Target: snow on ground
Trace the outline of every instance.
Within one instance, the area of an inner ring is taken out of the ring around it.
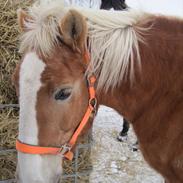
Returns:
[[[130,149],[130,145],[136,141],[136,138],[131,127],[130,130],[127,142],[119,142],[115,139],[122,128],[123,119],[116,112],[109,108],[102,106],[99,111],[95,120],[93,130],[93,141],[92,152],[93,170],[90,176],[90,182],[93,183],[164,183],[164,182],[160,175],[150,168],[144,160],[140,152],[132,152]]]

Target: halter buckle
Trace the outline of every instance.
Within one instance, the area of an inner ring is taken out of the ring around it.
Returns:
[[[70,145],[66,143],[67,144],[62,145],[59,151],[59,154],[63,155],[62,156],[66,153],[70,151],[72,147],[70,146],[72,145]]]
[[[91,98],[93,99],[90,99],[89,103],[90,109],[91,107],[92,113],[93,115],[91,116],[96,116],[97,106],[97,99],[95,98]]]
[[[91,100],[90,98],[89,105],[94,109],[96,109],[97,105],[97,99],[96,98],[92,98]]]

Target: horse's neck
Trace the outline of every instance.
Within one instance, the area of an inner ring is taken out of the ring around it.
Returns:
[[[134,68],[134,72],[135,78],[134,83],[130,84],[130,79],[125,82],[122,81],[119,87],[114,88],[113,93],[110,89],[106,92],[102,91],[98,91],[99,103],[106,105],[113,108],[133,123],[137,122],[142,116],[147,116],[153,111],[153,120],[157,121],[156,116],[156,112],[158,116],[165,113],[165,112],[158,109],[160,111],[156,111],[157,105],[160,105],[162,109],[166,111],[170,110],[174,107],[168,104],[168,102],[172,104],[177,97],[183,94],[179,94],[181,90],[183,83],[183,76],[181,73],[183,72],[182,61],[182,54],[183,45],[182,43],[183,39],[182,34],[183,36],[183,22],[179,20],[169,19],[161,16],[151,20],[154,22],[153,29],[148,31],[148,35],[146,40],[146,44],[139,43],[139,47],[141,59],[141,72],[135,63]],[[162,30],[160,31],[153,31],[155,30]],[[137,59],[133,62],[136,63]]]
[[[138,66],[134,67],[134,74],[135,78],[132,82],[129,76],[125,81],[121,81],[121,85],[114,87],[114,89],[109,89],[108,91],[102,90],[102,89],[97,92],[99,101],[99,104],[105,105],[114,109],[121,115],[123,116],[131,122],[135,122],[147,108],[156,89],[156,87],[154,87],[155,83],[150,81],[149,77],[148,72],[153,73],[153,68],[149,67],[150,71],[146,66],[143,67],[147,68],[147,73],[145,68],[142,72],[141,74],[141,72]],[[142,66],[143,64],[143,59],[142,61]]]
[[[107,92],[102,91],[102,90],[98,92],[98,96],[99,104],[104,105],[105,105],[114,109],[121,115],[125,117],[127,119],[132,122],[136,121],[144,110],[146,108],[150,98],[150,94],[147,95],[145,92],[137,88],[138,89],[130,89],[130,84],[122,84],[122,86],[118,88],[113,90],[113,91],[109,89],[109,91]]]

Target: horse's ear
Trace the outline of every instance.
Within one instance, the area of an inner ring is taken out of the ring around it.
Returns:
[[[26,31],[27,30],[26,27],[26,22],[28,22],[32,19],[31,18],[26,12],[21,9],[19,9],[18,11],[17,9],[17,14],[19,27],[21,31]]]
[[[75,51],[82,53],[85,51],[85,47],[87,30],[87,24],[85,18],[79,13],[75,10],[70,10],[64,17],[61,22],[60,25],[61,39],[62,37],[63,41]]]

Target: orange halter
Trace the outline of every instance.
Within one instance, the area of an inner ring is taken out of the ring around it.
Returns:
[[[89,119],[92,115],[96,113],[96,109],[97,103],[96,94],[94,85],[96,80],[95,76],[91,76],[88,78],[89,96],[89,102],[88,107],[85,113],[83,118],[68,143],[65,144],[60,147],[46,147],[34,145],[32,145],[24,143],[17,139],[16,142],[16,149],[21,152],[31,154],[42,154],[40,155],[47,154],[52,154],[54,155],[59,154],[63,155],[66,159],[72,160],[73,158],[73,152],[71,151],[74,145],[75,145],[79,135],[80,135],[82,131],[86,125]]]

